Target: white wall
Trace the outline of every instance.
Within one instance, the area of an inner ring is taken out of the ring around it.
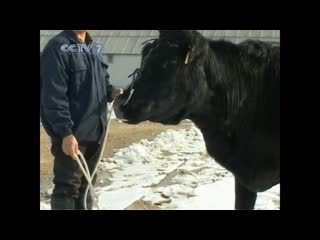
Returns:
[[[128,78],[128,77],[134,70],[140,66],[141,56],[142,55],[113,55],[113,63],[108,62],[107,60],[108,60],[106,56],[104,56],[105,59],[109,66],[108,73],[109,71],[110,77],[110,83],[117,87],[121,87],[124,88],[130,84],[132,80],[132,77]]]

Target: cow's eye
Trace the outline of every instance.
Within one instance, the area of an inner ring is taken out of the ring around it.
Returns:
[[[173,43],[169,43],[169,47],[172,48],[179,48],[179,44]]]
[[[169,60],[165,62],[162,66],[163,68],[167,68],[169,65],[173,65],[177,64],[177,59],[173,59],[175,60]]]
[[[168,62],[165,62],[162,66],[163,69],[167,68],[168,64]]]
[[[166,47],[166,48],[170,47],[169,48],[173,47],[174,48],[178,48],[179,46],[179,44],[175,42],[167,40],[162,40],[164,41],[159,42],[159,46]]]

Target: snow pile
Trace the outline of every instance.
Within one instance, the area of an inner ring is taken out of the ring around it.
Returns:
[[[97,190],[99,197],[99,204],[101,209],[125,209],[130,201],[132,203],[137,200],[141,200],[145,202],[149,202],[161,209],[234,209],[234,180],[231,174],[218,164],[207,154],[202,134],[196,127],[192,126],[190,129],[172,130],[167,130],[151,141],[143,139],[139,143],[133,144],[127,148],[121,149],[111,158],[101,164],[101,170],[106,170],[110,173],[112,177],[108,179],[112,185]],[[279,191],[259,194],[257,202],[257,209],[278,209],[279,205]]]
[[[227,171],[217,163],[207,154],[202,134],[197,127],[192,126],[190,129],[168,130],[162,133],[151,141],[143,139],[138,143],[133,144],[129,147],[118,150],[112,157],[101,162],[98,170],[108,172],[108,182],[112,182],[109,186],[96,188],[98,199],[99,208],[103,210],[116,210],[125,209],[136,201],[148,202],[160,209],[209,209],[234,209],[234,179],[231,173]],[[268,191],[258,194],[256,209],[279,209],[280,201],[280,194],[279,184]],[[42,205],[40,206],[45,208],[48,206]]]

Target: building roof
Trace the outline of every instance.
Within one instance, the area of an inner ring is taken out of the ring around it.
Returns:
[[[94,41],[102,45],[102,50],[103,54],[119,54],[140,55],[142,47],[140,44],[147,40],[158,37],[158,30],[88,30]],[[206,37],[213,40],[222,39],[228,40],[232,42],[237,43],[241,42],[247,39],[255,39],[265,41],[269,41],[280,42],[280,30],[197,30]],[[40,53],[44,47],[51,38],[61,32],[63,30],[40,30]]]

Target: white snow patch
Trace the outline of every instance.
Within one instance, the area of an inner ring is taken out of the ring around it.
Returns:
[[[143,139],[138,143],[133,144],[126,148],[120,149],[110,158],[102,160],[99,170],[108,172],[108,180],[112,182],[109,186],[96,189],[100,209],[105,210],[124,209],[137,200],[140,199],[151,202],[162,209],[213,209],[234,209],[234,179],[232,174],[215,162],[207,153],[201,131],[193,125],[189,129],[171,130],[162,133],[151,141]],[[279,209],[280,199],[280,190],[279,185],[263,193],[259,193],[257,198],[256,209]],[[175,174],[172,178],[157,186],[163,180],[171,173]],[[40,209],[47,209],[47,205],[41,204]]]
[[[133,202],[139,199],[146,194],[147,190],[138,186],[134,186],[136,187],[131,187],[127,188],[119,189],[112,191],[105,191],[101,193],[98,199],[99,208],[102,210],[104,209],[113,210],[123,210]]]
[[[49,204],[42,202],[40,202],[40,210],[51,210],[51,208]]]

